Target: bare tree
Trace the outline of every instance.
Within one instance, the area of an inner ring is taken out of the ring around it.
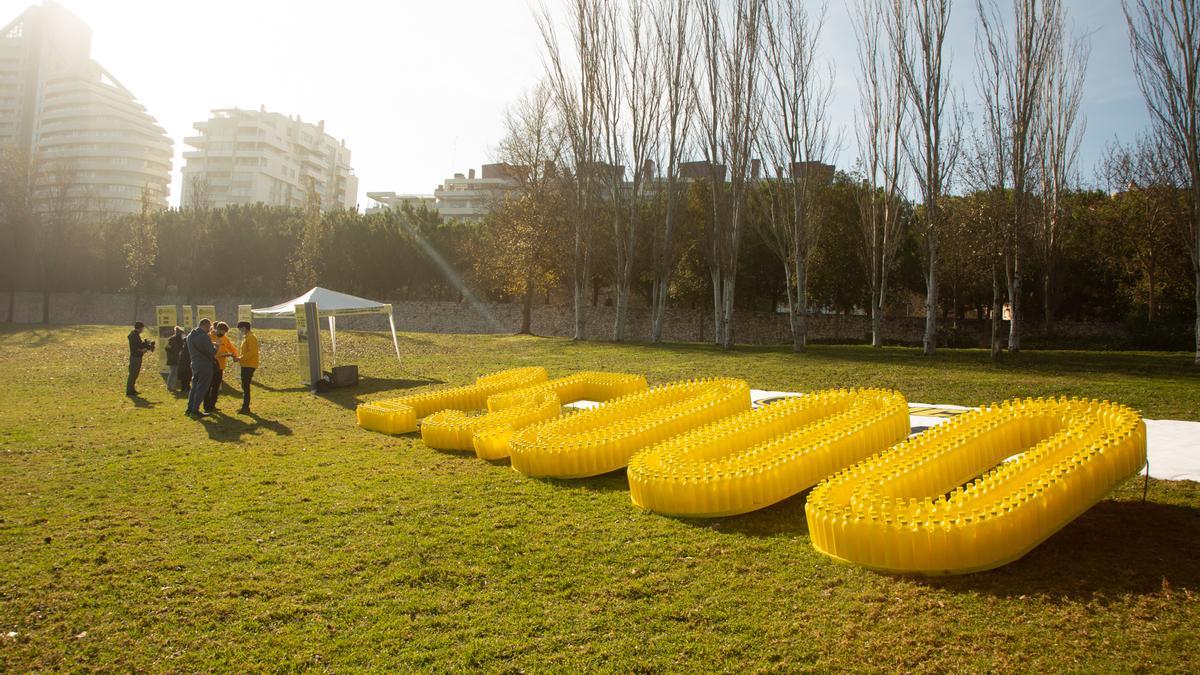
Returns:
[[[902,83],[916,136],[910,140],[906,135],[905,151],[925,203],[920,227],[925,240],[926,324],[923,345],[924,354],[931,355],[936,351],[937,325],[939,307],[937,270],[941,221],[941,202],[958,158],[960,147],[960,127],[950,94],[949,66],[944,59],[944,45],[953,4],[951,0],[892,0],[892,10],[888,24],[891,40],[897,45],[899,78]]]
[[[659,54],[654,48],[654,29],[645,0],[631,0],[625,12],[620,11],[618,3],[610,1],[601,8],[599,29],[601,58],[596,82],[601,138],[600,146],[605,165],[600,172],[602,182],[607,186],[615,249],[615,318],[613,332],[614,340],[623,342],[637,249],[640,215],[645,195],[646,182],[653,171],[647,164],[655,153],[661,93],[659,89]],[[627,161],[630,166],[631,183],[625,183]]]
[[[570,168],[574,174],[574,192],[571,206],[574,240],[573,265],[574,340],[583,340],[586,336],[586,289],[590,274],[594,215],[592,207],[599,138],[597,83],[601,66],[601,28],[603,5],[602,0],[568,0],[571,11],[570,22],[571,44],[569,50],[561,44],[551,11],[544,6],[536,18],[546,49],[543,60],[548,84],[555,100],[563,130],[570,149]]]
[[[738,252],[744,232],[744,214],[747,190],[756,178],[757,163],[751,159],[761,115],[758,86],[760,77],[760,40],[763,0],[734,0],[728,4],[717,0],[703,0],[699,11],[700,43],[699,58],[700,82],[696,88],[696,108],[703,137],[701,146],[709,171],[712,197],[708,239],[708,262],[713,293],[715,341],[725,349],[734,347],[733,321]]]
[[[996,62],[999,81],[999,97],[1009,148],[1006,154],[1012,197],[1011,231],[1004,261],[1009,303],[1010,320],[1008,346],[1009,351],[1019,351],[1022,320],[1023,253],[1028,235],[1031,208],[1030,175],[1038,164],[1035,157],[1036,127],[1043,90],[1043,83],[1054,48],[1060,39],[1063,17],[1060,0],[1011,0],[1013,17],[1007,22],[997,0],[977,0],[981,22],[982,41],[986,54]],[[1011,36],[1006,29],[1009,23],[1013,26]]]
[[[983,118],[982,131],[977,127],[972,150],[964,174],[973,191],[989,195],[977,216],[980,226],[987,228],[992,294],[990,313],[990,344],[992,361],[998,361],[1005,343],[1001,335],[1001,323],[1003,315],[1003,293],[1001,280],[1004,276],[1006,255],[1012,245],[1011,218],[997,215],[1000,211],[1011,212],[1007,205],[1010,196],[1008,189],[1009,152],[1011,145],[1005,99],[1005,55],[1000,52],[1000,46],[988,40],[984,32],[978,31],[976,37],[978,51],[976,82],[982,102]]]
[[[901,184],[902,143],[905,103],[903,84],[900,78],[898,49],[887,37],[887,7],[878,0],[859,0],[852,16],[856,24],[859,60],[859,110],[856,116],[856,134],[861,155],[858,161],[858,185],[854,193],[859,212],[860,254],[868,283],[873,346],[879,348],[883,343],[883,320],[887,306],[888,284],[903,231]]]
[[[1064,33],[1060,31],[1056,44],[1051,48],[1042,88],[1040,114],[1038,121],[1037,139],[1043,202],[1042,217],[1035,222],[1037,245],[1041,259],[1045,332],[1053,334],[1057,273],[1062,258],[1063,240],[1071,222],[1062,201],[1072,182],[1077,182],[1076,162],[1085,122],[1080,116],[1080,107],[1091,43],[1081,36],[1067,42]]]
[[[651,306],[651,340],[656,343],[661,341],[672,271],[674,266],[674,233],[678,211],[681,160],[690,137],[693,102],[693,71],[696,60],[695,46],[690,33],[692,12],[690,0],[661,0],[655,19],[655,26],[662,93],[659,136],[663,169],[662,194],[665,201],[664,214],[660,227],[656,227],[653,238]]]
[[[657,156],[662,108],[661,80],[662,54],[655,48],[656,28],[646,0],[632,0],[629,8],[624,66],[626,104],[629,123],[629,146],[628,156],[631,166],[631,178],[626,225],[622,232],[624,237],[618,239],[617,301],[614,337],[618,342],[624,339],[626,317],[634,270],[633,264],[639,239],[640,215],[646,199],[647,185],[654,177],[653,157]]]
[[[833,77],[832,66],[824,76],[818,69],[816,57],[827,9],[824,4],[812,15],[801,0],[772,0],[763,12],[763,42],[765,102],[763,112],[766,123],[758,139],[764,157],[769,158],[774,180],[769,190],[771,201],[770,218],[763,223],[764,240],[783,263],[793,338],[793,352],[805,352],[807,341],[808,294],[807,290],[808,264],[820,233],[820,219],[815,202],[818,190],[832,175],[824,166],[835,148],[836,140],[831,130],[829,114]]]
[[[1196,331],[1195,365],[1200,366],[1200,0],[1122,0],[1134,61],[1134,71],[1158,134],[1168,141],[1166,148],[1188,179],[1190,217],[1183,225],[1183,232],[1193,269]]]
[[[525,94],[506,111],[504,122],[506,133],[497,149],[497,160],[516,167],[513,177],[517,182],[516,198],[522,218],[515,228],[525,236],[508,238],[508,245],[519,250],[506,252],[507,257],[512,258],[523,285],[523,296],[521,333],[529,333],[531,329],[532,307],[538,277],[552,261],[548,260],[558,248],[551,231],[557,214],[550,212],[557,203],[558,182],[560,177],[556,168],[563,152],[563,141],[554,116],[554,101],[550,88],[543,82]]]

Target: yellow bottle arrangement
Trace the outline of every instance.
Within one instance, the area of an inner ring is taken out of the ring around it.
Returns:
[[[834,558],[884,571],[932,575],[966,573],[998,567],[1019,558],[1095,504],[1120,483],[1138,472],[1146,462],[1146,428],[1139,414],[1124,406],[1106,401],[1040,398],[1015,400],[968,412],[835,474],[813,490],[806,504],[807,521],[814,548]]]
[[[417,430],[417,420],[438,411],[447,409],[472,410],[483,408],[488,397],[493,394],[531,386],[546,381],[547,376],[543,367],[525,367],[501,371],[479,377],[474,384],[418,393],[359,405],[356,410],[357,423],[362,428],[390,434],[410,433]]]
[[[602,402],[647,389],[645,376],[631,374],[585,371],[528,388],[494,395],[488,398],[488,414],[481,416],[469,417],[460,413],[446,412],[444,420],[438,421],[457,430],[447,434],[455,449],[473,450],[481,459],[495,460],[509,457],[509,442],[514,432],[532,424],[559,416],[563,405],[583,400]],[[443,417],[442,412],[426,420],[422,428],[423,433],[434,417]]]
[[[527,475],[563,478],[578,478],[602,474],[625,467],[634,453],[659,441],[750,408],[749,387],[744,381],[733,379],[704,379],[675,383],[620,397],[593,409],[528,426],[512,435],[509,445],[513,468]]]
[[[660,513],[693,517],[719,517],[749,512],[791,497],[837,471],[903,440],[910,431],[907,401],[900,392],[876,389],[819,391],[805,396],[786,399],[724,419],[671,438],[636,454],[629,462],[628,475],[632,501],[637,506]]]

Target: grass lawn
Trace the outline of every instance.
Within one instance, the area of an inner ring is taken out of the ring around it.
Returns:
[[[799,390],[852,385],[894,386],[916,402],[977,404],[1019,395],[1077,394],[1119,400],[1154,418],[1200,419],[1200,374],[1184,353],[1029,352],[992,367],[981,350],[947,351],[929,360],[913,349],[819,346],[803,357],[778,349],[748,348],[725,354],[703,346],[623,346],[531,337],[403,335],[401,369],[382,334],[340,333],[341,361],[361,365],[362,386],[316,398],[298,386],[293,333],[262,331],[264,361],[254,393],[257,418],[228,415],[197,422],[183,417],[184,402],[167,393],[148,358],[139,401],[123,397],[126,329],[110,327],[0,327],[0,671],[105,669],[170,671],[330,669],[639,670],[967,670],[1200,671],[1200,483],[1150,481],[1148,503],[1141,503],[1142,480],[1132,480],[1020,561],[985,574],[933,579],[891,577],[835,563],[811,549],[803,513],[804,495],[749,515],[710,521],[677,520],[642,512],[630,504],[624,472],[570,482],[527,479],[499,463],[427,449],[414,437],[389,437],[356,429],[352,410],[358,402],[435,382],[466,383],[478,374],[516,365],[544,365],[553,377],[586,368],[645,373],[652,384],[697,375],[741,376],[754,387]],[[239,406],[229,389],[221,407],[228,414]]]

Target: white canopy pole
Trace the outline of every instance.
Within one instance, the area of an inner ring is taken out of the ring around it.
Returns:
[[[328,323],[330,332],[332,348],[332,361],[333,365],[336,365],[336,317],[332,314],[328,316]]]
[[[395,326],[394,317],[391,306],[387,305],[387,312],[395,351],[398,362],[401,362],[401,360]]]

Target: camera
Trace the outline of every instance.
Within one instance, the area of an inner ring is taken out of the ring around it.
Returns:
[[[148,340],[144,341],[144,345],[150,352],[154,352],[156,347],[156,341]]]

